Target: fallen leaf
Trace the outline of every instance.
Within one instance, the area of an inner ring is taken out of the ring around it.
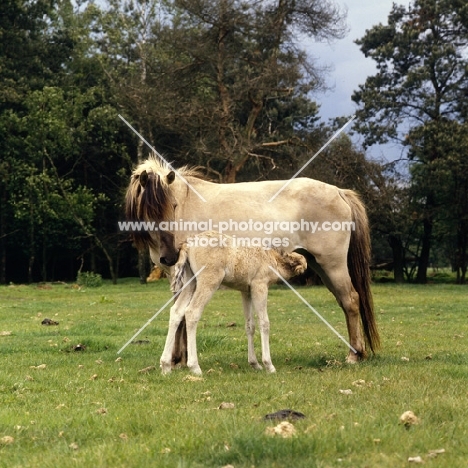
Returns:
[[[403,356],[402,358],[401,356],[401,360],[407,362],[410,360],[408,357]]]
[[[219,405],[218,409],[234,409],[236,404],[228,402],[223,402]]]
[[[95,412],[96,414],[100,414],[104,415],[107,414],[107,409],[102,407],[100,408],[98,408]]]
[[[359,379],[353,382],[352,383],[353,386],[359,387],[365,385],[365,380],[361,379]]]
[[[13,443],[14,443],[14,438],[10,436],[5,436],[0,439],[0,444],[5,445],[9,445]]]
[[[123,433],[122,432],[119,436],[119,438],[125,441],[129,440],[128,439],[128,438],[127,434]]]
[[[167,454],[171,452],[171,449],[167,447],[165,448],[163,448],[160,453],[165,454]]]
[[[419,456],[415,456],[417,457],[410,457],[408,458],[408,462],[418,463],[419,464],[424,463],[421,457]]]
[[[46,368],[48,366],[45,364],[40,364],[42,365],[34,366],[30,366],[31,369],[36,369],[41,370]]]
[[[340,389],[339,392],[340,393],[344,395],[349,395],[353,394],[352,390],[350,389],[346,389],[344,390]]]
[[[270,427],[266,428],[265,432],[267,435],[274,436],[278,435],[279,436],[284,438],[288,438],[294,436],[296,432],[296,430],[293,424],[287,421],[284,421],[274,427]]]
[[[441,448],[443,449],[440,449],[430,450],[428,454],[428,457],[434,458],[441,454],[445,453],[445,449]]]
[[[10,331],[1,331],[0,334],[0,336],[8,336],[12,335],[12,332]]]
[[[78,450],[79,446],[74,442],[73,442],[69,444],[69,448],[73,450]]]
[[[306,418],[304,414],[293,410],[287,409],[283,409],[285,410],[280,410],[274,413],[268,414],[264,416],[264,420],[271,420],[275,419],[282,420],[288,419],[293,420],[302,419]]]
[[[201,381],[205,380],[201,377],[194,376],[192,375],[188,375],[182,380],[186,381],[190,381],[193,382],[197,381]]]
[[[99,377],[98,376],[97,374],[93,374],[90,378],[89,380],[95,380]]]
[[[151,366],[144,368],[138,371],[140,373],[147,373],[156,369],[156,367],[154,366]]]
[[[419,418],[411,411],[406,411],[401,415],[399,419],[401,424],[403,424],[408,428],[412,425],[418,424],[419,422]]]
[[[59,322],[52,320],[48,318],[44,318],[41,323],[42,325],[51,326],[55,326],[59,325]]]
[[[99,359],[94,362],[98,364],[99,364],[99,365],[103,363],[104,362],[100,359]]]
[[[115,361],[116,362],[121,362],[123,360],[122,357],[118,357]]]

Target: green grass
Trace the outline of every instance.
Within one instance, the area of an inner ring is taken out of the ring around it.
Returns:
[[[287,288],[272,288],[269,297],[269,313],[272,327],[271,352],[278,373],[271,375],[250,369],[247,363],[246,339],[239,292],[219,290],[203,315],[198,331],[199,361],[204,373],[202,381],[187,381],[188,371],[182,368],[162,377],[158,366],[167,328],[168,311],[163,312],[137,339],[150,342],[129,345],[116,363],[117,351],[170,297],[167,281],[141,286],[134,280],[125,280],[120,285],[77,290],[68,285],[0,287],[0,331],[12,331],[10,336],[0,336],[0,437],[14,437],[13,444],[0,443],[0,466],[10,467],[220,467],[230,464],[236,467],[407,467],[409,457],[421,455],[428,467],[465,467],[468,459],[468,366],[467,287],[451,285],[374,285],[373,290],[383,348],[376,357],[353,367],[343,363],[347,348]],[[301,293],[339,332],[346,333],[344,317],[331,295],[323,287],[301,288]],[[306,419],[294,423],[298,434],[290,440],[267,436],[264,429],[275,424],[262,421],[264,415],[287,407],[305,413]],[[420,424],[407,429],[398,423],[400,414],[411,409],[420,419]],[[59,321],[59,326],[41,326],[44,317]],[[235,409],[217,410],[221,402],[234,402]],[[430,451],[443,448],[446,452],[433,459],[427,456]],[[77,343],[86,346],[86,351],[72,351]],[[152,372],[138,373],[147,366],[157,366]],[[352,389],[352,395],[342,395],[339,390]],[[361,387],[353,385],[359,378],[366,381]],[[30,368],[46,363],[46,369]],[[237,327],[225,326],[236,321]]]

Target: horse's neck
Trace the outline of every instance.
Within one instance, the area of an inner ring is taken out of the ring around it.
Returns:
[[[192,176],[183,176],[184,180],[177,178],[171,186],[172,192],[176,200],[178,205],[182,207],[190,200],[195,198],[196,200],[200,197],[200,201],[203,199],[201,198],[204,186],[212,185],[212,183]]]

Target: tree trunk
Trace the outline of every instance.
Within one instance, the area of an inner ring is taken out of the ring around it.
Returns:
[[[147,266],[148,264],[148,250],[146,249],[140,249],[142,250],[138,250],[138,267],[140,284],[146,284],[148,275],[149,274]]]
[[[428,215],[423,221],[423,232],[420,255],[418,261],[418,269],[416,279],[416,283],[423,284],[427,284],[427,270],[429,266],[429,260],[431,244],[432,233],[433,227],[432,217]]]
[[[388,239],[389,244],[392,249],[393,257],[393,267],[394,277],[395,283],[404,283],[404,268],[405,264],[404,253],[404,248],[400,237],[398,236],[390,235]]]

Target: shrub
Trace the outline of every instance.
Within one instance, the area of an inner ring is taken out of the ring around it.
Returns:
[[[77,283],[79,286],[92,287],[101,287],[102,285],[102,277],[100,274],[92,272],[78,272],[77,279]]]

